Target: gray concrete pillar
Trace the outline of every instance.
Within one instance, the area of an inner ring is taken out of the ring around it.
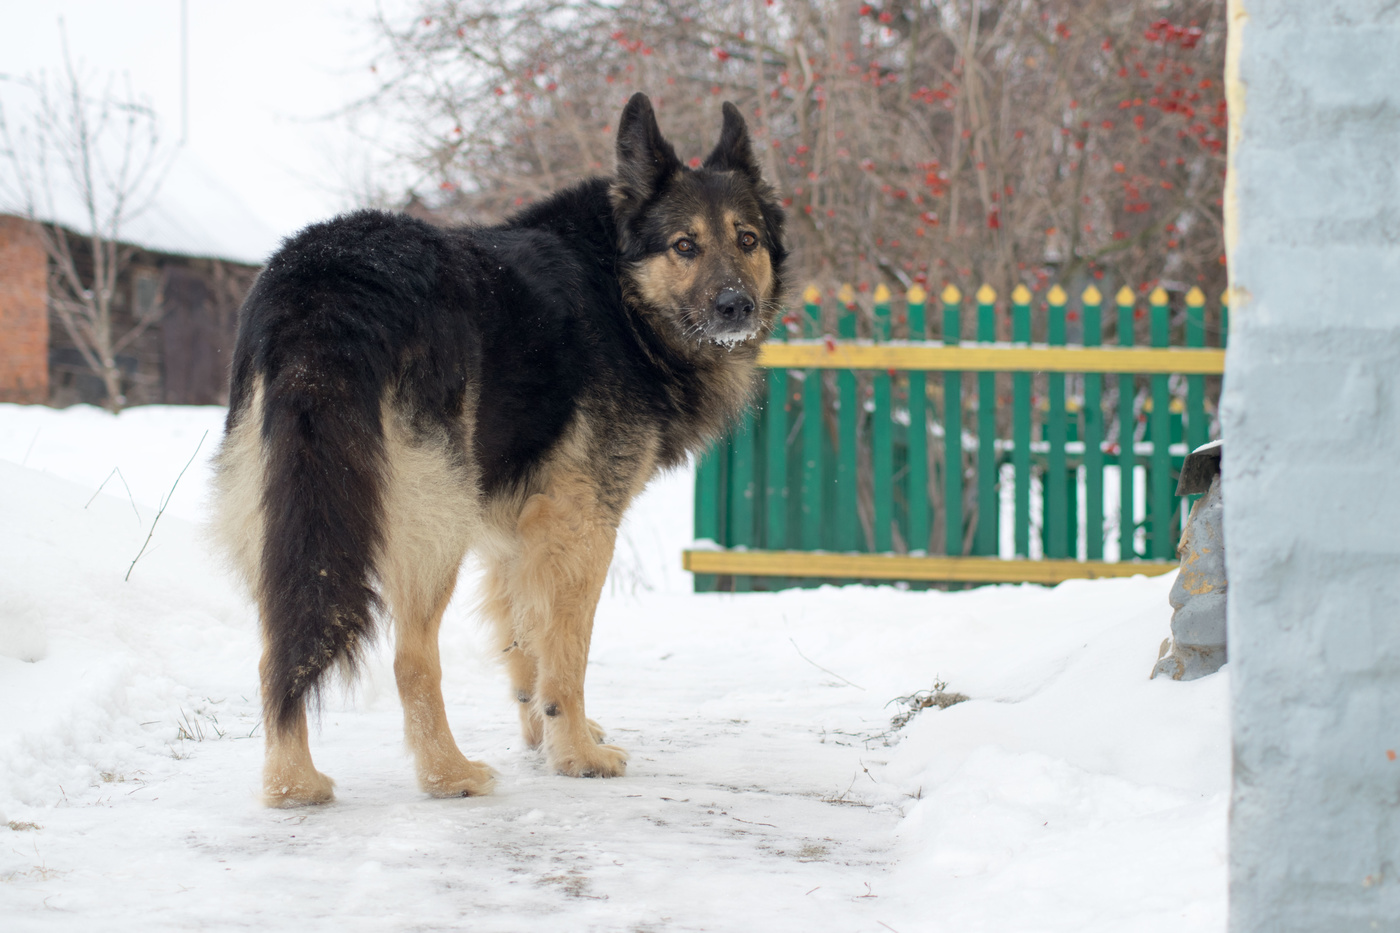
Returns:
[[[1232,327],[1223,401],[1225,535],[1230,579],[1228,603],[1234,763],[1230,834],[1230,931],[1237,932],[1400,930],[1400,488],[1400,4],[1390,0],[1229,0],[1230,175],[1225,202]]]

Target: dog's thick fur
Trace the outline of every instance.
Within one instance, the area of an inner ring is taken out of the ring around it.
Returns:
[[[720,141],[699,170],[686,169],[661,134],[646,96],[630,100],[619,123],[617,176],[585,181],[495,227],[440,229],[400,216],[366,210],[311,227],[289,240],[264,269],[241,311],[226,435],[218,459],[216,531],[259,604],[264,647],[260,669],[266,727],[265,800],[276,807],[332,800],[332,781],[313,767],[305,708],[332,667],[351,671],[380,614],[392,617],[406,736],[423,790],[439,797],[490,792],[492,769],[463,757],[449,731],[440,686],[437,631],[468,549],[487,565],[483,610],[494,625],[527,742],[544,745],[550,765],[567,776],[620,776],[628,759],[585,714],[583,686],[593,618],[624,510],[653,475],[706,446],[742,409],[750,398],[758,345],[775,321],[784,257],[781,208],[762,177],[741,114],[726,103]]]

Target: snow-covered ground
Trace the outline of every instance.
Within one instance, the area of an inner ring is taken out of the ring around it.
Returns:
[[[632,755],[627,777],[606,781],[559,778],[519,741],[503,675],[485,649],[464,585],[443,630],[449,719],[465,752],[502,772],[492,798],[432,800],[417,792],[400,736],[401,714],[383,645],[353,689],[333,694],[312,744],[318,766],[337,780],[337,802],[325,808],[274,812],[255,802],[262,746],[257,712],[255,612],[205,548],[199,527],[222,410],[148,407],[123,413],[0,406],[0,928],[7,931],[221,929],[558,931],[1223,931],[1226,899],[1227,672],[1188,684],[1146,680],[1168,626],[1170,577],[920,593],[860,587],[739,595],[691,594],[677,554],[691,534],[689,475],[659,479],[630,515],[595,630],[588,709]],[[891,701],[938,682],[971,698],[946,710],[927,709],[890,737]],[[207,436],[129,577],[159,504],[207,429]]]

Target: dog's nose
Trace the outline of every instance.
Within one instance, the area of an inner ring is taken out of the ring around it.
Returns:
[[[751,297],[744,292],[732,289],[726,289],[719,294],[714,303],[715,312],[723,319],[735,323],[740,323],[746,320],[754,311],[754,303]]]

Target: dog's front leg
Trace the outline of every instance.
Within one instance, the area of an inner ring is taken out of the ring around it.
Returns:
[[[594,614],[612,556],[617,522],[600,507],[592,485],[581,475],[556,478],[547,493],[530,497],[522,511],[518,528],[522,547],[513,589],[522,645],[536,660],[535,686],[530,701],[543,726],[544,745],[551,767],[566,775],[607,777],[623,775],[628,755],[621,747],[600,744],[602,729],[585,715],[584,682]]]

